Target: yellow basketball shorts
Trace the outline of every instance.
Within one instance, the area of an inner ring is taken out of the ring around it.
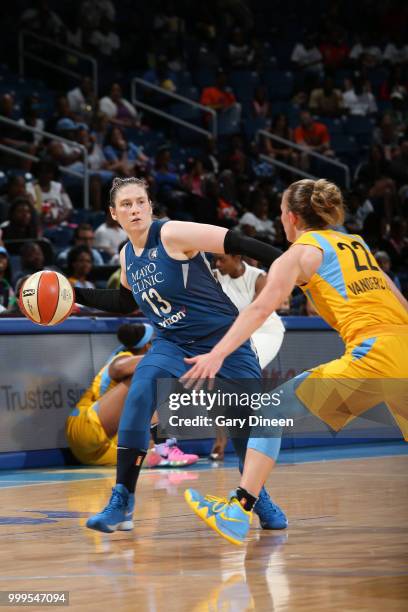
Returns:
[[[295,390],[295,395],[308,410],[320,418],[338,432],[353,419],[381,403],[385,403],[402,432],[405,440],[408,441],[408,329],[401,326],[401,333],[397,335],[378,335],[347,347],[345,354],[340,358],[319,366],[304,374],[302,380]]]
[[[98,412],[98,402],[94,402],[89,407],[81,408],[76,415],[70,415],[67,419],[65,430],[70,449],[76,458],[82,463],[88,465],[116,465],[117,459],[117,433],[113,438],[109,438],[106,434],[99,419]]]

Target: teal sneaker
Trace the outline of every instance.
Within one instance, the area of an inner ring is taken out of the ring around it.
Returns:
[[[133,521],[133,514],[135,502],[134,494],[130,494],[125,486],[121,484],[117,484],[112,490],[112,494],[109,502],[103,511],[89,518],[86,524],[87,528],[106,533],[112,533],[115,531],[127,531],[132,530],[134,526]]]
[[[210,527],[229,542],[239,545],[243,543],[251,525],[253,516],[252,512],[247,512],[234,496],[229,500],[213,496],[203,496],[198,492],[192,489],[185,490],[185,499],[190,508]]]

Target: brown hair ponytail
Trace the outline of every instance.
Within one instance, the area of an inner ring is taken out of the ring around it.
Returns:
[[[300,217],[308,228],[322,228],[332,225],[342,224],[344,218],[344,204],[342,195],[340,189],[334,184],[324,179],[320,179],[315,181],[310,179],[304,179],[293,183],[287,188],[287,198],[289,211],[293,212]]]

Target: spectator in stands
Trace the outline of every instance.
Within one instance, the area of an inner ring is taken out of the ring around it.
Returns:
[[[229,123],[235,125],[240,122],[241,114],[241,105],[237,102],[234,94],[227,86],[227,78],[225,72],[220,68],[217,73],[215,85],[204,88],[202,92],[200,101],[203,105],[213,109]],[[205,120],[206,125],[210,123],[210,115],[206,115]]]
[[[344,223],[345,227],[349,233],[361,233],[364,226],[364,222],[368,215],[375,211],[372,203],[368,197],[367,199],[365,188],[361,186],[357,186],[348,194],[347,203],[347,210]]]
[[[408,125],[408,92],[394,91],[391,95],[391,104],[392,108],[388,111],[387,110],[387,115],[391,118],[394,125],[396,133],[399,139],[403,137]]]
[[[311,112],[324,117],[334,118],[339,116],[344,112],[343,103],[343,97],[341,91],[334,87],[334,81],[331,77],[327,77],[324,81],[323,86],[312,90],[309,101],[309,108]]]
[[[206,138],[203,147],[203,152],[201,158],[203,165],[204,169],[208,172],[218,175],[220,168],[220,163],[218,157],[217,141],[213,138]]]
[[[37,116],[40,108],[40,104],[38,94],[31,94],[33,95],[26,96],[23,103],[22,112],[22,116],[18,121],[21,125],[25,125],[39,130],[44,131],[45,127],[44,120]],[[21,134],[22,138],[28,142],[34,143],[38,147],[41,143],[43,139],[42,135],[29,132],[30,131],[22,131]]]
[[[53,133],[58,133],[57,125],[60,120],[68,118],[74,121],[74,114],[69,105],[68,99],[66,95],[62,94],[57,97],[56,104],[56,109],[51,118],[47,121],[46,126],[46,131]]]
[[[240,218],[239,223],[240,229],[243,234],[272,243],[275,237],[275,230],[273,222],[269,214],[269,200],[260,192],[254,192],[252,207],[250,212],[247,212]]]
[[[8,219],[8,215],[9,209],[13,201],[18,197],[23,196],[27,196],[26,185],[25,179],[23,175],[16,174],[9,177],[7,184],[7,193],[0,198],[0,223],[2,223]]]
[[[108,134],[106,139],[106,143],[103,150],[104,157],[110,165],[109,169],[118,174],[126,177],[133,176],[138,169],[147,165],[149,159],[144,153],[142,148],[131,142],[127,141],[123,130],[119,126],[114,126]]]
[[[330,138],[328,130],[326,126],[320,122],[314,121],[309,111],[302,111],[300,115],[300,125],[295,128],[294,135],[295,142],[305,148],[305,154],[301,153],[301,167],[306,170],[309,168],[309,157],[306,152],[308,149],[333,158],[334,153],[330,147]]]
[[[355,177],[355,181],[363,185],[367,189],[369,198],[372,201],[378,216],[385,213],[388,219],[391,217],[394,197],[396,192],[395,183],[391,177],[391,168],[390,163],[386,158],[382,147],[378,145],[374,144],[370,148],[368,160],[359,165],[356,171]]]
[[[191,220],[191,215],[186,212],[190,198],[182,184],[179,176],[174,165],[171,161],[171,154],[168,146],[162,146],[157,150],[153,175],[154,179],[154,186],[156,191],[157,199],[168,207],[172,218]]]
[[[234,205],[223,197],[220,192],[220,184],[215,175],[207,174],[203,182],[203,191],[205,199],[205,207],[202,208],[200,218],[202,222],[218,225],[229,228],[233,227],[237,224],[238,216],[238,212]]]
[[[8,253],[5,247],[0,246],[0,306],[2,310],[10,310],[15,305],[16,299],[12,286],[10,261]]]
[[[112,23],[107,17],[103,17],[98,28],[93,31],[89,43],[96,50],[105,62],[107,58],[113,58],[115,52],[119,50],[120,46],[120,40],[118,35],[114,32]]]
[[[362,34],[359,40],[352,47],[349,54],[349,58],[355,67],[363,68],[372,68],[378,66],[382,60],[382,53],[380,48],[377,43],[379,37],[367,32]]]
[[[391,270],[391,259],[386,251],[377,251],[375,254],[375,258],[381,269],[389,276],[400,291],[402,291],[401,287],[401,283],[399,278],[397,274],[393,273]]]
[[[98,28],[103,18],[105,18],[113,22],[115,21],[116,13],[114,3],[110,0],[85,0],[80,3],[80,10],[79,14],[80,20],[84,27],[91,30]]]
[[[8,220],[3,223],[0,227],[2,234],[2,239],[4,242],[8,241],[36,239],[40,234],[40,230],[37,217],[29,196],[22,195],[16,198],[10,206],[8,214]],[[12,255],[20,250],[15,246],[7,248]]]
[[[408,45],[402,35],[398,33],[388,42],[385,48],[383,55],[383,60],[388,63],[392,66],[399,65],[408,65]]]
[[[24,154],[34,155],[36,151],[36,146],[25,139],[26,132],[13,125],[1,122],[0,143],[16,150]],[[14,97],[9,93],[5,93],[0,96],[0,114],[8,119],[16,121],[17,117],[17,112],[14,105]],[[32,160],[17,157],[19,156],[2,155],[0,161],[10,166],[10,157],[13,161],[13,167],[19,166],[26,171],[31,171]]]
[[[401,65],[394,65],[391,69],[391,71],[385,80],[380,84],[379,98],[382,100],[389,101],[393,93],[401,93],[405,98],[408,93],[408,83],[407,76],[402,69]]]
[[[72,89],[67,93],[67,98],[70,109],[74,114],[77,121],[89,123],[92,117],[96,111],[98,106],[98,102],[94,90],[94,83],[90,77],[83,77],[79,86]]]
[[[127,235],[119,225],[112,217],[108,207],[105,222],[98,226],[95,231],[94,242],[95,247],[101,251],[103,251],[112,256],[117,252],[120,244],[127,240]]]
[[[368,80],[363,80],[362,78],[358,78],[350,82],[350,80],[346,78],[345,86],[345,90],[343,94],[343,104],[346,111],[351,115],[369,116],[377,113],[378,110],[375,98],[371,91],[371,85]]]
[[[295,69],[321,74],[323,71],[322,55],[316,44],[316,36],[308,34],[303,42],[296,43],[291,55],[291,60]]]
[[[27,185],[27,192],[33,197],[34,205],[44,227],[48,227],[57,226],[69,219],[73,208],[70,197],[66,192],[61,182],[56,180],[57,168],[53,162],[42,160],[37,165],[34,170],[36,181]]]
[[[267,138],[264,138],[264,150],[266,154],[279,160],[295,166],[299,166],[299,152],[286,143],[281,142]],[[294,138],[293,131],[290,127],[287,116],[283,113],[279,113],[275,117],[269,130],[271,134],[292,142]]]
[[[14,276],[13,282],[16,286],[16,293],[18,296],[17,287],[17,283],[21,278],[44,269],[49,270],[59,270],[55,266],[49,265],[45,265],[45,257],[44,252],[40,245],[36,242],[31,241],[29,242],[25,242],[21,248],[20,255],[20,265]]]
[[[269,119],[271,112],[270,102],[267,98],[267,91],[265,87],[260,85],[255,88],[254,96],[252,102],[252,115],[256,118]]]
[[[87,279],[92,271],[93,263],[92,253],[89,247],[85,245],[79,245],[74,247],[69,251],[67,259],[67,275],[69,281],[73,287],[84,288],[94,288],[96,285]]]
[[[107,115],[111,124],[120,127],[137,127],[140,125],[136,109],[129,101],[122,97],[122,87],[117,83],[113,83],[111,87],[109,95],[102,98],[99,103],[99,108],[101,112]]]
[[[378,127],[374,130],[373,137],[373,142],[383,148],[386,159],[391,161],[398,147],[399,141],[399,134],[396,128],[393,118],[390,114],[386,113],[382,118]]]
[[[65,25],[64,38],[64,44],[69,47],[73,47],[80,51],[90,38],[91,33],[84,23],[78,19],[78,12],[76,7],[73,3],[64,13],[64,21]]]
[[[170,70],[166,56],[160,55],[156,61],[156,66],[143,74],[143,79],[152,84],[162,88],[170,92],[174,92],[177,90],[176,79],[176,75]],[[148,100],[156,102],[159,106],[163,106],[174,101],[146,88],[144,94]]]
[[[98,265],[103,265],[103,259],[100,253],[94,248],[94,232],[92,226],[87,223],[80,223],[74,232],[73,239],[73,246],[86,246],[90,249],[92,257],[93,265],[100,266]],[[59,253],[57,261],[59,265],[65,265],[69,251],[70,251],[71,247]]]
[[[326,72],[337,70],[344,67],[347,61],[348,61],[349,49],[346,43],[343,30],[336,28],[330,30],[319,48],[322,55],[324,65]]]
[[[231,69],[250,69],[253,64],[255,57],[255,52],[245,40],[243,31],[239,28],[235,28],[233,32],[231,41],[228,46],[228,58]]]
[[[59,120],[57,124],[57,130],[62,137],[73,142],[72,144],[56,140],[52,140],[48,147],[48,153],[52,160],[59,166],[63,166],[80,175],[63,174],[63,183],[69,192],[70,189],[82,190],[83,186],[83,175],[85,171],[83,146],[80,140],[84,138],[83,129],[87,130],[86,124],[77,124],[71,119],[65,118]],[[98,171],[89,173],[89,191],[91,207],[95,210],[100,210],[101,204],[101,177]]]
[[[401,142],[398,152],[394,157],[390,165],[390,171],[393,178],[396,182],[397,186],[400,190],[404,190],[408,185],[408,139]]]
[[[103,148],[97,143],[94,135],[89,132],[89,127],[85,124],[78,124],[77,142],[86,148],[87,154],[88,165],[90,181],[90,191],[92,208],[95,210],[101,210],[103,198],[108,193],[111,182],[116,173],[119,166],[115,161],[109,161],[106,157]],[[81,166],[80,171],[84,171]]]
[[[73,170],[80,171],[83,166],[76,163],[78,162],[82,165],[83,159],[83,152],[77,141],[78,129],[78,125],[71,118],[64,118],[59,120],[56,125],[56,129],[60,136],[73,142],[71,144],[57,140],[52,140],[48,147],[48,152],[51,157],[58,165],[67,166]]]
[[[186,169],[186,173],[182,177],[181,182],[182,184],[188,192],[199,197],[203,197],[203,187],[204,169],[201,159],[197,159],[191,158],[187,160]]]
[[[24,29],[29,29],[44,37],[57,39],[60,34],[62,33],[64,26],[63,22],[57,13],[51,10],[47,0],[36,0],[31,4],[35,4],[33,8],[27,8],[21,16],[21,27]]]
[[[389,254],[393,270],[397,272],[400,270],[406,272],[408,268],[408,248],[407,225],[406,219],[396,216],[391,221],[389,234],[387,238],[383,241],[382,248],[384,250]]]

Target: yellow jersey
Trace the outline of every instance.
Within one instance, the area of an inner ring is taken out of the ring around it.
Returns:
[[[388,333],[398,334],[398,326],[408,326],[408,313],[392,292],[383,273],[366,243],[360,236],[344,234],[333,230],[313,230],[305,232],[291,245],[309,245],[319,248],[323,254],[322,264],[307,284],[299,286],[306,296],[310,299],[320,316],[339,333],[346,345],[375,334]]]
[[[112,354],[104,366],[99,371],[88,388],[83,394],[78,402],[77,407],[80,410],[84,408],[87,408],[95,402],[99,400],[101,396],[105,394],[109,390],[113,388],[117,385],[117,382],[111,379],[109,375],[109,367],[112,362],[119,357],[134,357],[133,352],[122,350]]]

